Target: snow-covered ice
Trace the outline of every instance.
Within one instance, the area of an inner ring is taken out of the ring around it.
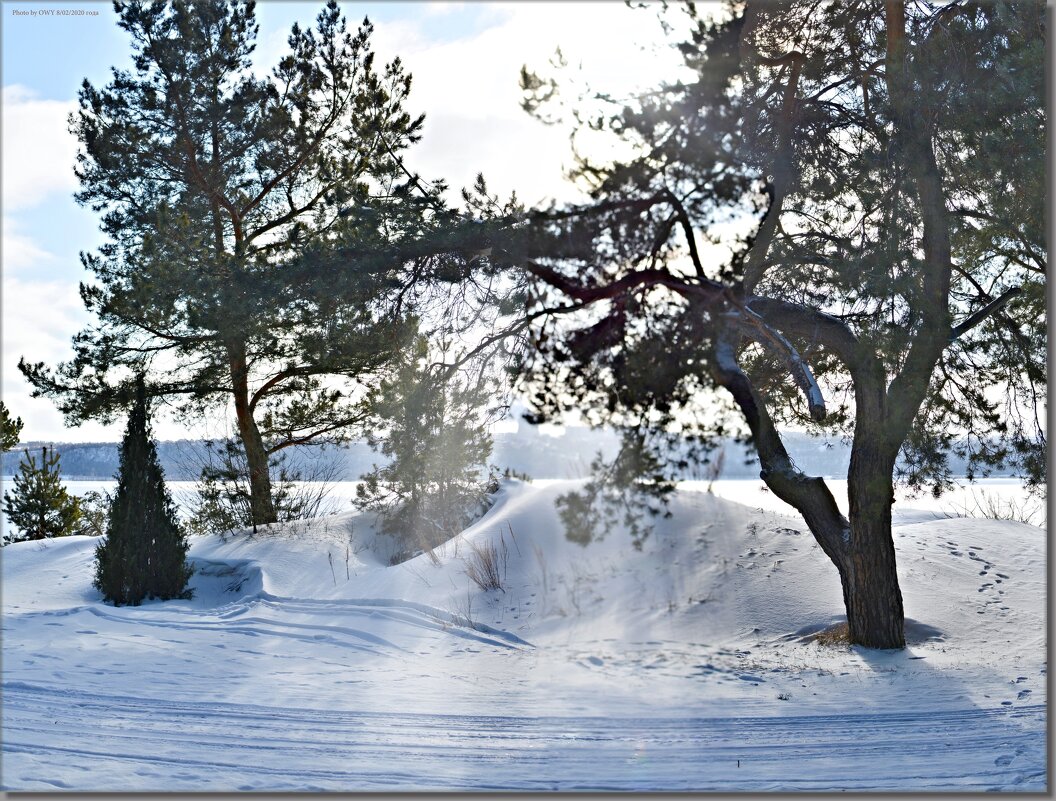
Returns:
[[[95,540],[83,536],[3,548],[3,789],[10,790],[148,791],[461,790],[1046,790],[1045,531],[1015,522],[941,517],[896,507],[896,542],[911,645],[899,653],[815,643],[806,636],[838,621],[843,610],[838,577],[799,519],[683,488],[639,553],[620,529],[585,547],[566,541],[552,502],[577,482],[510,483],[505,482],[489,514],[434,554],[389,567],[388,542],[374,535],[371,515],[348,514],[229,536],[192,538],[194,599],[116,608],[103,603],[91,585]],[[506,553],[504,590],[480,591],[465,574],[473,545],[491,541]]]

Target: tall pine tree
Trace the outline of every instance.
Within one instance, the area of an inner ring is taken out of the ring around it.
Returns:
[[[20,532],[10,541],[35,540],[73,534],[81,517],[81,511],[78,499],[70,496],[60,480],[60,456],[56,451],[45,446],[42,450],[39,466],[31,453],[27,450],[21,463],[19,473],[14,480],[14,492],[4,493],[4,512],[10,522]]]
[[[105,87],[84,82],[70,127],[80,142],[77,201],[100,214],[107,241],[98,252],[81,257],[95,282],[82,288],[82,299],[99,320],[74,338],[74,359],[51,370],[42,363],[20,365],[38,394],[56,399],[71,425],[90,419],[108,421],[132,399],[127,373],[147,372],[149,395],[166,399],[176,412],[197,420],[207,408],[231,409],[248,467],[252,522],[264,525],[278,520],[268,461],[284,449],[310,443],[339,442],[364,418],[353,387],[370,384],[411,332],[404,291],[397,309],[384,301],[399,290],[399,262],[377,254],[379,248],[417,237],[450,216],[439,200],[442,184],[426,183],[405,169],[402,153],[420,138],[423,119],[405,109],[411,83],[398,58],[384,65],[373,54],[369,21],[349,30],[334,0],[324,6],[313,28],[292,27],[288,51],[267,74],[251,63],[258,31],[253,1],[219,0],[168,3],[132,1],[114,3],[118,25],[130,35],[133,70],[115,70]],[[338,244],[359,255],[335,263],[326,256]]]
[[[96,550],[96,574],[94,583],[106,599],[117,605],[137,605],[145,598],[171,599],[185,596],[187,582],[193,571],[186,563],[187,539],[179,524],[150,433],[144,384],[141,377],[136,385],[136,397],[121,446],[118,486],[112,503],[106,537]]]

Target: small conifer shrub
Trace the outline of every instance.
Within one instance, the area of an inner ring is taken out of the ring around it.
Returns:
[[[382,532],[397,539],[396,561],[402,561],[422,551],[432,554],[432,549],[457,535],[490,506],[489,494],[496,489],[496,476],[484,468],[492,449],[492,438],[487,429],[493,390],[482,371],[467,370],[462,374],[448,374],[430,359],[428,339],[420,335],[402,356],[398,368],[376,388],[369,400],[374,431],[367,434],[367,443],[390,460],[364,476],[357,488],[357,505],[362,509],[380,513]]]
[[[144,385],[141,378],[137,384],[136,397],[121,446],[118,485],[112,501],[105,539],[96,547],[96,571],[94,584],[106,600],[118,605],[137,605],[144,599],[154,598],[162,600],[189,596],[186,586],[193,571],[186,563],[187,538],[178,521],[150,433]]]

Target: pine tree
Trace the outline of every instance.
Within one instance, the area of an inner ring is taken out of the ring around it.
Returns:
[[[492,448],[492,438],[487,429],[487,406],[492,397],[485,380],[477,370],[453,374],[441,364],[429,364],[427,341],[419,336],[392,376],[378,387],[370,399],[375,430],[383,432],[368,435],[369,445],[391,458],[388,464],[375,468],[356,489],[359,506],[382,512],[382,531],[395,537],[408,552],[431,549],[461,532],[481,510],[492,478],[484,470]]]
[[[768,489],[798,511],[841,576],[851,642],[880,649],[904,647],[904,614],[891,527],[895,480],[939,493],[951,484],[950,454],[967,457],[970,473],[983,474],[1004,462],[1020,468],[1036,487],[1045,480],[1046,317],[1044,4],[1038,3],[767,3],[730,3],[723,15],[699,14],[690,3],[691,38],[678,44],[687,71],[676,80],[600,111],[578,112],[583,128],[619,136],[634,155],[608,166],[581,159],[572,174],[591,187],[592,204],[533,215],[553,243],[519,260],[534,281],[528,311],[539,318],[536,409],[547,417],[572,407],[593,421],[659,434],[714,436],[732,423],[751,435]],[[848,437],[852,448],[847,477],[847,516],[824,479],[799,469],[780,432],[791,425]],[[525,70],[522,81],[529,109],[553,94],[554,85]],[[665,486],[654,480],[637,484],[646,490]]]
[[[71,425],[93,418],[106,422],[131,403],[132,387],[125,374],[142,372],[147,362],[165,353],[167,369],[148,375],[148,394],[167,398],[176,414],[198,419],[205,408],[231,408],[248,465],[252,521],[259,525],[278,520],[268,460],[284,449],[302,444],[343,441],[363,416],[354,392],[334,389],[335,382],[369,385],[410,334],[406,305],[386,311],[384,299],[398,290],[400,262],[377,256],[378,248],[416,237],[449,215],[439,199],[443,184],[424,182],[405,168],[402,153],[420,138],[423,120],[405,109],[411,83],[398,58],[384,65],[373,54],[369,20],[351,30],[333,0],[325,5],[312,28],[292,27],[287,54],[266,74],[252,64],[258,29],[253,1],[225,0],[160,3],[114,2],[119,26],[130,35],[133,69],[116,71],[107,86],[84,82],[70,128],[83,146],[78,156],[79,202],[100,214],[107,240],[98,253],[81,256],[95,283],[82,287],[82,299],[99,320],[74,338],[74,359],[53,369],[23,361],[20,366],[38,394],[56,399]],[[347,249],[339,264],[328,255],[339,245]]]
[[[4,494],[4,514],[21,535],[13,537],[11,541],[36,540],[73,534],[81,517],[81,511],[78,499],[70,496],[60,480],[60,456],[56,451],[45,446],[42,450],[39,466],[31,453],[27,450],[21,463],[19,473],[14,479],[14,492]]]
[[[141,378],[137,384],[135,401],[121,446],[118,485],[111,507],[106,537],[96,550],[96,574],[94,584],[107,600],[117,605],[137,605],[145,598],[171,599],[184,596],[187,582],[193,570],[186,563],[187,539],[179,524],[150,433],[144,384]]]
[[[13,449],[17,446],[23,426],[22,418],[12,418],[5,404],[0,400],[0,451],[8,451]]]

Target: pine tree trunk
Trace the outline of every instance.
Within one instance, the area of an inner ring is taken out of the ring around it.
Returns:
[[[274,506],[267,455],[255,422],[248,413],[244,415],[239,414],[239,428],[246,454],[249,473],[251,500],[251,514],[255,525],[264,525],[277,522],[277,514]]]
[[[898,581],[892,531],[892,519],[894,454],[885,451],[879,443],[880,431],[855,437],[848,477],[850,520],[849,542],[837,566],[840,571],[851,642],[868,647],[884,649],[899,649],[905,647],[903,603]]]
[[[884,522],[869,520],[855,526],[852,522],[852,537],[856,540],[854,548],[840,570],[848,622],[850,642],[877,649],[902,649],[905,645],[903,604],[896,571],[895,554],[890,532],[890,519],[885,527]]]
[[[244,345],[240,342],[228,343],[229,361],[232,379],[236,420],[248,464],[251,501],[251,514],[254,525],[264,525],[277,522],[277,516],[273,502],[267,453],[250,407],[247,363]]]

